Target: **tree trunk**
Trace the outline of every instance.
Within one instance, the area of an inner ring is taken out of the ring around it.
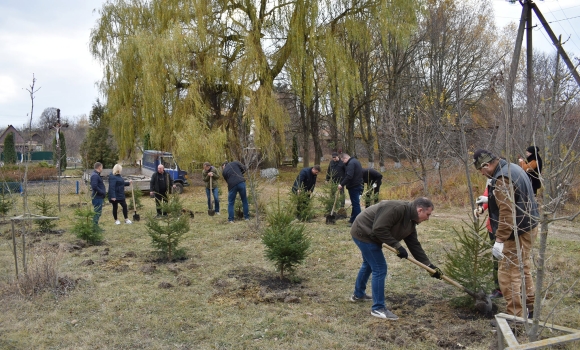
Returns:
[[[320,118],[318,98],[318,94],[317,90],[316,90],[315,97],[315,101],[309,109],[310,113],[311,128],[310,132],[311,132],[315,153],[315,158],[313,162],[315,165],[320,164],[323,154],[320,139],[319,131],[320,129],[319,124]],[[317,88],[317,84],[315,84],[315,90]]]

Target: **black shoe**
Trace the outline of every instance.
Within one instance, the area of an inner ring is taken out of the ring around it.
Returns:
[[[365,295],[361,297],[357,297],[353,294],[350,298],[350,301],[353,302],[362,302],[371,301],[373,300],[372,297],[366,294]]]
[[[498,289],[494,290],[489,296],[491,299],[495,299],[502,298],[503,296],[502,292]]]

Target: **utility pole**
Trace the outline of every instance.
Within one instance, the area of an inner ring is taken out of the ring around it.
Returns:
[[[61,124],[60,117],[60,109],[57,109],[57,120],[55,124],[51,128],[56,129],[56,150],[57,154],[56,161],[57,172],[58,194],[58,205],[59,213],[61,210],[61,203],[60,196],[61,192],[60,188],[61,182],[61,160],[62,154],[61,156],[60,137],[60,130],[64,127],[68,127],[68,123]]]

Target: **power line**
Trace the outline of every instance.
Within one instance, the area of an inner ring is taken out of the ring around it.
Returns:
[[[562,8],[559,2],[558,3],[558,4],[562,12],[568,21],[571,19],[580,17],[580,16],[577,16],[570,18],[567,17],[566,14]],[[575,26],[571,24],[573,23],[569,23],[569,24],[573,31],[576,35],[576,38],[580,37],[576,31],[574,27]],[[580,50],[580,49],[576,44],[574,41],[572,41],[573,45],[578,49]],[[563,30],[563,28],[560,24],[560,26]]]

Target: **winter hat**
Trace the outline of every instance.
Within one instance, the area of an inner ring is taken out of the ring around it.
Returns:
[[[479,170],[482,168],[483,164],[487,164],[491,162],[493,160],[498,158],[494,154],[487,150],[483,149],[479,149],[477,150],[476,150],[473,156],[474,161],[474,165],[477,170]]]
[[[332,152],[332,155],[330,156],[334,157],[338,157],[339,156],[337,152]]]
[[[531,146],[529,147],[525,150],[533,155],[537,154],[539,151],[539,147],[535,146]]]

